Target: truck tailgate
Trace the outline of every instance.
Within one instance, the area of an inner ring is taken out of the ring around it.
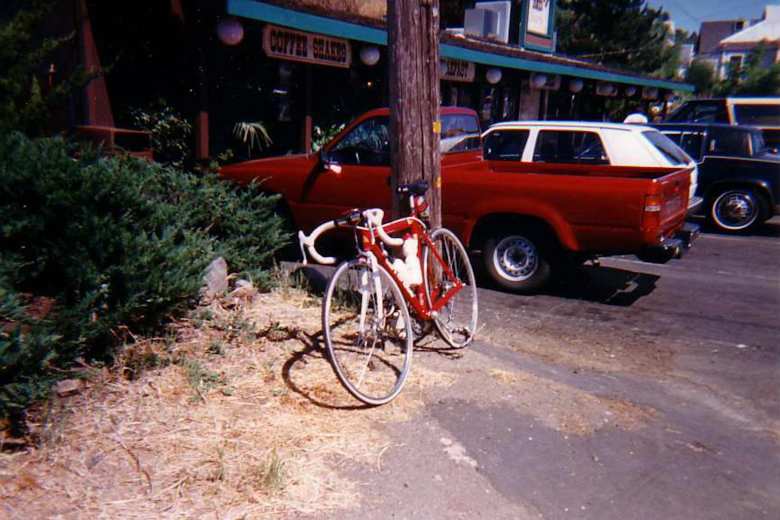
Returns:
[[[654,188],[654,195],[660,195],[660,208],[659,223],[661,232],[664,236],[676,230],[683,222],[687,213],[690,181],[693,168],[685,168],[666,175],[653,180]]]

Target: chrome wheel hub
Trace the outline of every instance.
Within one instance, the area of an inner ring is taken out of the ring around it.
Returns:
[[[727,192],[720,195],[716,201],[714,208],[713,215],[719,224],[728,229],[741,229],[750,225],[757,217],[757,209],[754,200],[748,193],[738,192]]]
[[[536,271],[538,267],[538,252],[534,244],[523,237],[517,236],[511,236],[503,239],[498,243],[493,253],[493,263],[500,275],[512,281],[521,281],[530,278]]]

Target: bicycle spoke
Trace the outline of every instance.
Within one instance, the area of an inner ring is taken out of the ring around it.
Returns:
[[[430,304],[432,295],[437,298],[450,297],[434,318],[434,322],[443,339],[456,348],[464,347],[472,340],[477,324],[477,291],[473,272],[466,251],[452,232],[445,229],[436,229],[430,236],[433,246],[440,255],[426,254],[424,270],[426,277],[426,291]],[[431,276],[431,273],[441,272],[441,277]],[[460,288],[455,289],[458,283],[462,284]]]
[[[323,326],[327,349],[335,371],[345,388],[357,398],[369,404],[383,404],[395,397],[401,390],[411,365],[412,342],[411,322],[405,302],[398,287],[386,271],[377,265],[375,273],[366,262],[352,261],[339,267],[329,285],[323,305]]]

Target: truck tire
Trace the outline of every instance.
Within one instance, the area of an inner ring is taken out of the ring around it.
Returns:
[[[532,293],[542,288],[550,280],[551,268],[549,253],[552,248],[540,238],[539,234],[521,230],[503,233],[490,238],[484,243],[483,256],[484,266],[491,279],[498,285],[513,292],[524,293]]]
[[[754,189],[747,187],[736,187],[723,189],[715,193],[710,199],[708,210],[708,216],[711,223],[720,231],[734,233],[746,231],[764,220],[765,208],[763,199]]]

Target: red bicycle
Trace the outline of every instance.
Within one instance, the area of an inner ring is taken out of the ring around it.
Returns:
[[[341,263],[330,280],[324,297],[322,314],[324,338],[331,364],[344,387],[359,400],[371,405],[385,404],[399,394],[410,371],[415,337],[425,334],[425,324],[432,322],[444,341],[454,348],[463,348],[472,341],[477,326],[478,304],[474,273],[465,249],[457,237],[449,230],[440,228],[428,233],[428,205],[424,197],[429,185],[423,181],[398,187],[398,192],[409,195],[410,216],[385,223],[382,209],[354,210],[345,216],[324,223],[307,235],[299,231],[299,240],[305,265],[307,251],[316,262],[334,265],[336,258],[320,256],[314,243],[321,234],[334,229],[353,229],[358,253],[357,258]]]

